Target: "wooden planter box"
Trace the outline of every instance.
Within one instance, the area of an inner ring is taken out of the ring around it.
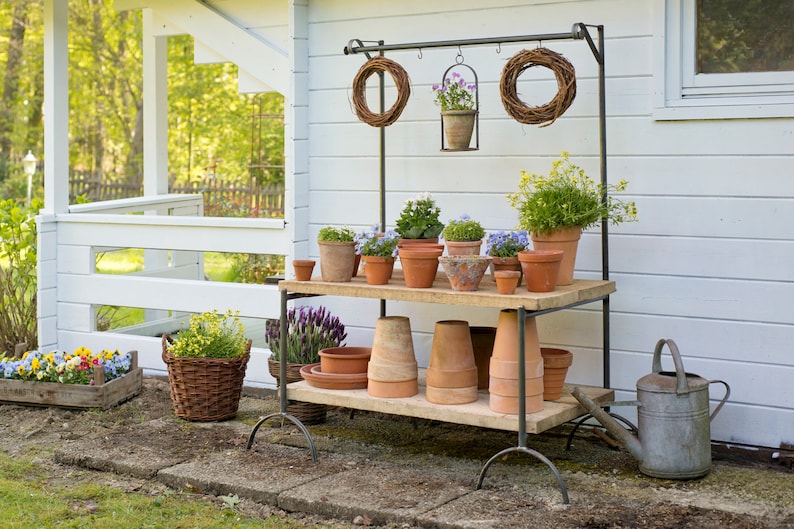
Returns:
[[[95,384],[88,385],[0,379],[0,403],[10,403],[43,406],[53,406],[69,408],[96,408],[107,409],[132,397],[138,393],[142,386],[142,368],[138,367],[137,351],[131,351],[132,357],[130,371],[121,377],[105,382],[103,372],[95,372]]]

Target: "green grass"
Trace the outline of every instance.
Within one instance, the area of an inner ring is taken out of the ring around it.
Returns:
[[[303,527],[293,520],[274,517],[263,520],[243,516],[233,508],[234,501],[212,500],[168,490],[156,496],[125,492],[119,489],[92,483],[82,483],[67,487],[65,482],[48,482],[45,470],[27,458],[13,458],[0,453],[0,502],[3,506],[3,528],[8,529],[81,528],[126,529],[132,527],[144,529],[166,528],[237,529],[257,528],[288,529]]]

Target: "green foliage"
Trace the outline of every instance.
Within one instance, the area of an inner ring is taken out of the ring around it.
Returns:
[[[406,201],[396,224],[396,231],[403,238],[409,239],[432,238],[438,237],[445,225],[439,221],[440,209],[429,193],[424,192]]]
[[[284,272],[284,256],[276,255],[248,254],[232,254],[231,259],[233,274],[236,282],[250,284],[263,284],[267,278],[277,275]]]
[[[323,242],[353,242],[356,235],[354,231],[349,226],[333,226],[329,225],[320,229],[318,236],[318,241]]]
[[[13,200],[5,200],[0,203],[0,349],[7,353],[13,353],[15,344],[27,342],[29,350],[35,348],[37,344],[37,228],[34,217],[42,205],[37,201],[28,209],[21,207]]]
[[[463,215],[458,219],[454,220],[450,220],[442,232],[442,237],[448,241],[477,241],[482,239],[485,235],[485,231],[479,222],[471,218],[467,215]]]
[[[223,358],[237,358],[245,355],[247,348],[247,340],[244,333],[244,327],[237,314],[229,309],[223,314],[219,314],[217,310],[191,316],[189,327],[181,329],[168,350],[176,357]]]
[[[467,84],[461,75],[457,72],[452,72],[449,78],[448,76],[441,85],[435,84],[431,87],[435,93],[435,101],[436,105],[440,106],[442,111],[457,110],[473,110],[475,105],[474,94],[477,88],[476,84]]]
[[[560,158],[554,161],[548,175],[532,174],[522,171],[517,192],[507,195],[511,206],[518,210],[520,227],[528,231],[545,234],[560,228],[578,226],[585,229],[598,223],[603,219],[615,224],[636,221],[637,210],[634,202],[624,202],[612,196],[606,196],[610,192],[623,192],[628,183],[623,179],[613,186],[603,186],[587,176],[581,168],[570,162],[568,152],[562,152]]]

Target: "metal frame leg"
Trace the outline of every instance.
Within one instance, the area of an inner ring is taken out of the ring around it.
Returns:
[[[491,464],[497,459],[509,453],[514,452],[526,453],[545,463],[551,470],[554,474],[558,482],[559,487],[561,491],[564,504],[569,504],[569,499],[566,485],[560,473],[554,464],[547,458],[535,450],[525,447],[512,447],[501,451],[489,459],[484,466],[480,473],[476,490],[480,490],[486,474]]]

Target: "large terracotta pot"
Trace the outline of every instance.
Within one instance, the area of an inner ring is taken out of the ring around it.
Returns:
[[[518,257],[522,267],[528,292],[551,292],[555,290],[557,283],[561,262],[565,253],[561,250],[526,250],[519,253]]]
[[[514,308],[500,311],[489,371],[489,407],[493,412],[508,414],[518,414],[518,323],[517,312]],[[525,386],[525,413],[533,413],[543,410],[543,361],[541,356],[536,324],[534,316],[524,319]]]
[[[571,351],[555,348],[541,348],[541,352],[544,364],[544,372],[543,376],[544,388],[543,392],[544,400],[556,400],[561,397],[565,379],[569,368],[572,365],[573,355]]]
[[[476,291],[490,263],[492,258],[484,256],[464,255],[459,255],[455,256],[447,256],[439,257],[438,260],[444,269],[452,289],[456,291]]]
[[[468,150],[469,148],[474,128],[477,110],[449,110],[441,113],[447,144],[449,150]]]
[[[467,322],[459,320],[436,321],[429,363],[426,374],[426,398],[428,402],[447,405],[462,404],[477,401],[477,368],[475,362],[470,330]]]
[[[439,244],[438,237],[433,238],[427,238],[413,239],[401,238],[398,243],[398,248],[401,249],[407,247],[411,247],[415,246],[426,247],[439,248],[443,250],[444,246],[443,244]]]
[[[447,254],[450,256],[460,255],[465,256],[479,255],[482,244],[482,240],[470,241],[450,241],[446,241]]]
[[[331,242],[319,241],[319,245],[321,276],[323,281],[332,282],[350,282],[352,278],[355,265],[356,254],[354,242]]]
[[[388,283],[392,275],[395,259],[391,256],[365,256],[361,257],[364,262],[364,271],[367,284],[376,285],[383,285]]]
[[[390,398],[409,397],[418,394],[418,367],[415,359],[409,318],[404,316],[388,316],[377,318],[370,358],[367,371],[368,375],[368,395],[375,397]]]
[[[560,266],[557,284],[563,286],[572,284],[578,243],[581,236],[581,227],[572,227],[570,228],[563,228],[547,234],[539,234],[534,232],[530,234],[533,244],[534,250],[564,250],[563,258]]]
[[[399,257],[402,267],[406,286],[410,288],[427,288],[432,287],[434,281],[437,273],[439,264],[438,259],[441,255],[444,249],[434,248],[423,248],[405,247],[399,251]]]

